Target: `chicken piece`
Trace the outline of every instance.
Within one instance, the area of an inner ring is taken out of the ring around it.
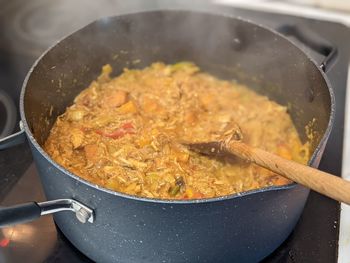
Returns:
[[[157,113],[157,116],[162,117],[166,117],[167,115],[167,110],[161,105],[157,99],[146,96],[143,96],[143,97],[140,103],[143,110],[146,114],[153,114]]]
[[[78,110],[74,109],[67,112],[67,119],[71,121],[79,121],[83,119],[85,115],[85,112],[82,110]]]
[[[96,81],[93,81],[88,89],[84,90],[74,99],[74,103],[77,105],[84,105],[84,106],[89,108],[94,106],[98,98],[98,91],[100,86],[99,85]]]
[[[112,68],[110,64],[103,65],[101,74],[98,78],[98,82],[100,83],[104,83],[109,81],[110,79],[110,75],[112,72]]]
[[[79,148],[82,144],[84,140],[84,132],[77,128],[73,128],[70,132],[71,136],[70,135],[70,140],[72,144],[74,149],[75,149]]]
[[[216,106],[215,101],[213,94],[212,94],[208,92],[209,93],[204,93],[200,95],[199,99],[201,104],[204,109],[209,110],[214,106]]]
[[[119,107],[127,102],[127,97],[128,93],[124,91],[120,90],[115,91],[111,92],[111,94],[105,97],[103,101],[103,106],[111,108]]]
[[[93,144],[89,144],[84,147],[85,156],[88,163],[92,163],[94,164],[98,162],[100,158],[101,151],[98,146],[99,145]]]
[[[189,155],[188,149],[179,145],[172,145],[171,150],[171,155],[175,157],[177,161],[184,162],[188,162],[190,156]]]

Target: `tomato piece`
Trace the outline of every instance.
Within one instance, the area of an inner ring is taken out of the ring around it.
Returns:
[[[120,126],[120,128],[119,128],[114,131],[109,133],[104,131],[98,130],[96,130],[96,133],[105,137],[116,139],[122,138],[124,136],[128,134],[135,134],[135,130],[134,126],[131,122],[127,122]]]
[[[134,129],[134,127],[132,123],[130,122],[126,122],[128,123],[124,123],[121,127],[123,129]]]

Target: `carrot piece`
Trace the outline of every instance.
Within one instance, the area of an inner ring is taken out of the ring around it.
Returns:
[[[184,119],[185,123],[192,125],[197,121],[197,117],[195,113],[196,112],[191,111],[190,112],[186,112],[185,117],[184,115]]]
[[[196,191],[191,188],[187,187],[187,188],[183,196],[183,199],[199,199],[204,198],[204,195],[201,193]]]
[[[187,188],[184,195],[184,199],[189,199],[193,198],[194,193],[192,189],[191,188]]]
[[[132,113],[136,113],[137,111],[137,109],[135,103],[133,101],[129,101],[118,108],[118,113],[125,114]]]
[[[203,194],[199,192],[195,192],[193,195],[194,200],[195,199],[199,199],[204,198],[204,195]]]

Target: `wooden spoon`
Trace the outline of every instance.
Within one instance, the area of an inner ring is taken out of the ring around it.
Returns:
[[[226,153],[234,154],[236,156],[244,160],[254,163],[278,174],[284,177],[294,181],[320,193],[336,200],[350,205],[350,182],[333,175],[299,163],[285,159],[276,155],[257,148],[252,147],[238,140],[231,139],[238,136],[229,136],[228,138],[216,141],[202,142],[183,142],[183,144],[187,146],[192,150],[209,155],[218,155]]]

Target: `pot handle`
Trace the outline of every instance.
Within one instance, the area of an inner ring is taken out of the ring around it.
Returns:
[[[56,199],[58,200],[53,200],[39,203],[35,202],[31,202],[13,206],[0,208],[0,228],[32,221],[39,218],[41,216],[55,213],[63,211],[71,211],[75,213],[77,219],[82,223],[88,222],[93,223],[95,219],[94,211],[90,208],[79,202],[73,199]]]
[[[6,137],[0,139],[0,150],[4,150],[11,147],[24,143],[26,138],[25,133],[25,132],[22,121],[19,122],[20,129],[21,130],[17,132]]]
[[[302,43],[311,49],[317,52],[325,57],[319,66],[324,73],[328,72],[330,68],[334,65],[338,54],[337,47],[311,30],[306,27],[299,27],[295,25],[282,25],[275,30],[286,36],[292,36],[299,40]]]

